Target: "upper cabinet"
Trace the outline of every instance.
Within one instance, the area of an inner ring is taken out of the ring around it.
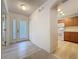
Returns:
[[[72,23],[73,23],[71,18],[65,18],[64,23],[66,28],[67,27],[72,25]]]
[[[65,27],[74,26],[78,26],[78,16],[74,16],[76,17],[66,18],[64,20]]]
[[[78,26],[78,16],[72,18],[73,22],[72,26]]]

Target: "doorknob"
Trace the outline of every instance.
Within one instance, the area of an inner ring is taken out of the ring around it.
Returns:
[[[19,31],[20,30],[17,30],[17,34]]]

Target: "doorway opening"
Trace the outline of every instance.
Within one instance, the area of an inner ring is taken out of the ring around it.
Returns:
[[[58,34],[57,32],[58,36],[58,47],[56,51],[53,53],[58,56],[62,59],[78,59],[78,53],[77,55],[78,51],[78,14],[77,7],[78,3],[77,5],[77,0],[73,1],[74,0],[69,0],[64,3],[61,3],[61,4],[57,6],[57,13],[58,11],[57,20],[57,26]]]
[[[16,43],[17,42],[24,41],[28,40],[28,19],[25,17],[13,17],[12,15],[12,28],[11,26],[12,30],[11,29],[12,33],[12,38],[11,43]]]

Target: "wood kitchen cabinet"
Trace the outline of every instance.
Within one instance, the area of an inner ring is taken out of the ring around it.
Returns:
[[[78,16],[72,18],[73,23],[72,26],[78,26]]]
[[[79,43],[78,42],[78,32],[71,32],[71,42]]]
[[[64,32],[64,41],[75,42],[73,43],[78,43],[78,32]]]
[[[78,16],[74,16],[76,17],[65,18],[64,21],[65,27],[74,26],[78,26]]]
[[[66,27],[67,27],[71,26],[73,22],[72,23],[72,18],[65,18],[64,22],[65,26]]]
[[[76,30],[78,29],[76,28],[78,26],[78,16],[74,16],[76,17],[65,18],[64,21],[65,26],[66,30],[64,33],[64,41],[75,42],[73,43],[78,43],[78,32]],[[75,27],[73,26],[77,26]],[[67,29],[67,27],[68,27],[68,28]],[[72,28],[71,29],[71,27],[72,27]],[[75,30],[74,31],[74,29],[75,29]],[[71,31],[72,31],[72,32],[71,33]]]
[[[69,32],[64,32],[64,41],[71,41],[71,33]]]

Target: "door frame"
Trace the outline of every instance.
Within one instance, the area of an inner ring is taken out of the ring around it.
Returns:
[[[6,45],[6,40],[7,42],[6,38],[6,28],[7,30],[6,25],[6,14],[2,14],[1,17],[2,21],[1,19],[1,33],[2,37],[1,35],[2,40],[1,41],[1,45]],[[5,28],[5,29],[3,29],[3,22],[5,22],[5,26],[4,24]],[[5,36],[3,39],[3,33]],[[5,33],[2,32],[4,31]]]
[[[27,26],[27,24],[28,22],[28,28],[26,27],[27,31],[28,30],[28,37],[28,38],[25,39],[28,39],[29,37],[29,28],[29,23],[28,18],[24,17],[19,17],[18,15],[18,17],[14,15],[12,17],[11,15],[12,22],[11,27],[12,25],[11,30],[12,37],[11,42],[12,43],[16,43],[17,42],[24,41],[26,40],[21,40],[20,37],[20,29],[19,31],[20,27],[20,20],[22,19],[26,21],[26,25]],[[17,40],[13,41],[13,19],[16,19],[16,31],[17,33],[17,30],[19,30],[18,34],[16,33],[16,39]]]

